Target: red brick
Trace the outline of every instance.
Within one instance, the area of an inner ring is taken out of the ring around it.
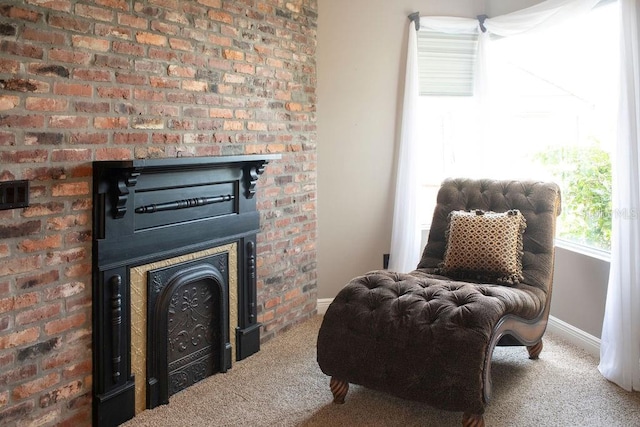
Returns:
[[[234,117],[234,113],[233,110],[229,109],[211,108],[209,111],[210,117],[215,118],[219,118],[230,119]]]
[[[208,17],[213,21],[218,22],[222,22],[228,24],[233,24],[233,19],[232,15],[229,14],[218,10],[210,10],[208,13]]]
[[[84,36],[74,35],[72,38],[72,43],[73,47],[78,48],[101,52],[105,52],[109,51],[110,47],[110,42],[107,40]]]
[[[113,52],[129,55],[137,56],[141,57],[145,55],[145,48],[140,45],[128,42],[121,42],[117,41],[113,43]]]
[[[94,29],[93,34],[96,36],[106,38],[114,38],[122,40],[133,40],[133,34],[132,30],[119,25],[113,25],[105,23],[97,23],[97,21],[94,25]]]
[[[42,261],[39,256],[32,256],[25,258],[14,258],[0,263],[0,277],[11,274],[18,274],[27,272],[35,270],[40,268],[42,264]]]
[[[63,378],[75,378],[81,376],[88,375],[92,373],[92,361],[89,357],[88,359],[78,363],[70,365],[67,365],[63,371]]]
[[[66,30],[79,32],[84,34],[88,32],[90,28],[91,24],[89,21],[81,19],[76,19],[75,17],[64,15],[50,15],[48,21],[49,26]]]
[[[41,19],[43,15],[41,13],[23,8],[16,5],[6,5],[0,9],[0,15],[10,18],[23,20],[35,23]]]
[[[106,148],[104,149],[100,149],[96,150],[95,160],[127,160],[132,158],[132,152],[130,149],[122,148]]]
[[[54,288],[50,288],[45,290],[45,299],[49,301],[62,298],[67,298],[71,296],[76,295],[83,292],[86,288],[85,284],[81,282],[75,281],[60,285]]]
[[[108,82],[112,80],[112,76],[109,71],[90,69],[75,69],[72,74],[74,79],[79,80],[85,80],[95,82]]]
[[[197,3],[201,4],[208,7],[215,9],[221,9],[222,7],[222,1],[220,0],[197,0]]]
[[[91,161],[92,151],[88,149],[59,149],[57,150],[53,150],[51,154],[51,162],[68,162],[73,161],[77,162],[82,161]]]
[[[75,15],[80,16],[87,18],[103,21],[112,21],[114,16],[114,12],[108,9],[82,4],[77,4],[75,7]]]
[[[192,42],[187,40],[171,38],[170,40],[169,38],[169,44],[172,49],[187,51],[193,51],[194,48]]]
[[[60,380],[60,375],[57,373],[51,373],[42,377],[20,385],[13,389],[12,396],[15,400],[22,400],[41,392],[57,384]]]
[[[29,310],[23,311],[17,314],[15,318],[16,325],[25,325],[54,317],[60,314],[62,310],[60,302],[55,304],[50,304],[40,307]]]
[[[16,144],[15,139],[15,135],[12,133],[4,132],[0,132],[0,146],[13,146]],[[8,172],[9,171],[1,171],[0,174],[0,180],[10,180],[15,179],[15,176],[13,176],[5,178],[4,174]]]
[[[26,99],[26,110],[46,111],[50,111],[54,112],[63,111],[68,108],[68,101],[63,99],[39,98],[30,97]]]
[[[88,264],[79,264],[71,266],[65,268],[64,272],[66,277],[71,278],[78,278],[89,275],[91,272],[91,265],[87,263]]]
[[[156,90],[134,89],[134,98],[138,100],[160,102],[165,100],[165,94]]]
[[[15,74],[19,71],[20,67],[20,62],[6,58],[0,58],[0,72],[10,74]]]
[[[224,49],[222,53],[223,53],[223,58],[229,60],[241,61],[244,60],[244,53],[240,51],[229,49]]]
[[[115,133],[113,136],[113,142],[116,144],[147,144],[149,141],[149,137],[147,133]]]
[[[3,352],[5,353],[0,354],[0,368],[4,368],[9,365],[15,363],[15,352]]]
[[[126,88],[110,87],[101,87],[97,88],[98,97],[99,96],[103,98],[120,99],[131,99],[131,93],[130,89]]]
[[[208,90],[208,85],[206,82],[185,80],[182,85],[183,90],[192,91],[199,91],[203,92]]]
[[[118,14],[118,23],[122,25],[136,28],[143,29],[147,28],[148,21],[144,18],[130,15],[126,14]]]
[[[3,313],[11,311],[14,309],[15,301],[15,297],[12,297],[8,298],[0,299],[0,313]]]
[[[62,251],[54,251],[48,252],[44,263],[48,266],[53,266],[57,265],[66,264],[76,261],[86,259],[86,248],[73,248]]]
[[[31,276],[23,277],[16,280],[16,284],[18,288],[23,289],[28,289],[34,287],[45,286],[58,281],[59,277],[59,272],[56,270],[51,270],[47,272],[45,271],[37,272],[39,273]]]
[[[44,330],[46,334],[50,336],[55,335],[80,326],[86,322],[86,315],[83,313],[78,313],[59,320],[50,321],[44,325]]]
[[[116,82],[120,84],[131,85],[147,85],[147,77],[138,74],[134,74],[116,73]],[[130,94],[127,95],[130,97]]]
[[[39,406],[42,408],[48,407],[61,401],[67,400],[71,397],[77,395],[82,392],[82,382],[76,380],[51,391],[40,396],[39,401]]]
[[[62,133],[44,132],[26,132],[24,141],[25,145],[59,145],[63,143],[64,136]]]
[[[84,195],[89,194],[89,182],[71,182],[69,183],[65,183],[55,184],[52,188],[52,196],[57,197],[66,197],[71,196]]]
[[[72,96],[87,97],[91,97],[93,92],[92,87],[88,84],[78,84],[74,83],[72,84],[56,82],[54,85],[54,94],[61,95]]]
[[[148,108],[149,114],[155,116],[174,117],[178,117],[180,114],[180,109],[178,106],[162,105],[153,105]],[[189,126],[184,128],[190,128]]]
[[[57,180],[66,178],[66,173],[64,169],[59,167],[41,167],[37,168],[28,168],[23,170],[23,178],[32,180],[33,181],[46,181]]]
[[[0,411],[0,422],[5,423],[8,425],[13,422],[21,419],[25,419],[28,415],[32,413],[34,408],[34,401],[27,401],[19,404],[14,405]]]
[[[136,41],[143,44],[159,46],[166,46],[167,42],[167,37],[162,35],[146,32],[137,32],[135,38],[136,36]]]
[[[175,25],[160,21],[154,19],[151,23],[151,27],[150,29],[156,32],[163,34],[176,35],[180,34],[180,27]]]
[[[62,33],[58,33],[50,30],[48,31],[43,31],[33,28],[26,27],[23,31],[22,37],[27,40],[50,44],[61,45],[65,43],[65,37]]]
[[[71,50],[57,49],[51,49],[48,54],[50,60],[76,64],[81,64],[88,65],[92,58],[91,54],[84,52],[80,52]]]
[[[89,126],[89,117],[73,116],[53,116],[49,118],[49,126],[52,128],[62,128],[64,129],[81,128],[83,129]]]
[[[4,111],[13,109],[18,106],[20,102],[20,98],[16,96],[6,95],[0,95],[0,110]]]
[[[37,327],[33,327],[28,329],[20,331],[15,331],[8,335],[4,336],[0,336],[0,348],[5,349],[12,348],[24,345],[30,343],[35,342],[38,338],[40,334],[40,329]]]
[[[180,84],[180,79],[170,79],[162,77],[150,77],[149,81],[152,87],[161,88],[179,88]]]
[[[19,310],[25,308],[30,307],[39,303],[40,299],[39,294],[35,292],[31,292],[15,296],[14,309]]]
[[[43,127],[44,123],[44,117],[41,115],[27,115],[23,116],[13,115],[7,115],[3,116],[0,116],[0,127],[17,128],[39,128]]]
[[[105,67],[117,69],[129,69],[131,65],[130,59],[121,56],[107,55],[96,55],[95,58],[94,65],[101,67]]]
[[[22,251],[27,253],[40,251],[53,249],[61,247],[62,240],[60,235],[52,235],[54,236],[49,236],[42,239],[34,240],[27,239],[23,240],[19,243],[18,248]]]
[[[127,128],[129,123],[128,118],[124,117],[94,117],[94,126],[98,129],[118,129]]]
[[[135,118],[133,123],[131,127],[134,129],[163,129],[165,126],[164,120],[161,118]]]
[[[110,104],[107,102],[87,102],[79,101],[81,102],[76,101],[74,105],[77,112],[88,113],[108,113],[110,110]]]
[[[72,133],[71,136],[71,143],[74,144],[89,145],[106,144],[108,141],[108,135],[104,133],[94,133],[90,134],[86,133]]]
[[[19,56],[36,59],[43,59],[44,55],[43,49],[39,47],[27,44],[12,41],[4,40],[0,44],[0,50],[5,54],[7,54]]]
[[[196,74],[196,70],[190,67],[187,67],[175,65],[169,65],[168,68],[167,75],[184,78],[193,78]]]

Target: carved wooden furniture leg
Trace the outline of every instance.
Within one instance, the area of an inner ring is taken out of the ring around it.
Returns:
[[[337,404],[343,404],[347,393],[349,388],[349,383],[346,381],[338,379],[334,377],[331,377],[330,384],[330,388],[334,398],[333,402]]]
[[[538,359],[539,356],[543,348],[543,345],[542,338],[539,342],[531,346],[527,346],[527,349],[529,354],[529,358],[532,359]]]
[[[483,417],[483,415],[464,413],[463,416],[462,423],[463,427],[484,427],[485,425]]]

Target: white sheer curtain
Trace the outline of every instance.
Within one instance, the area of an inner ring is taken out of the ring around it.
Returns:
[[[415,268],[421,255],[418,205],[416,200],[420,183],[419,175],[419,164],[421,157],[421,145],[416,137],[417,116],[415,117],[419,93],[418,82],[417,40],[414,23],[409,22],[409,31],[406,74],[399,153],[397,166],[396,187],[389,267],[390,271],[407,272]],[[487,91],[486,60],[490,35],[509,36],[558,24],[568,17],[587,12],[601,0],[548,0],[527,9],[498,17],[485,19],[484,25],[487,30],[479,39],[475,80],[476,84],[475,92],[479,106],[485,105],[483,97]],[[476,19],[453,17],[427,17],[420,17],[420,29],[437,31],[454,34],[480,33],[480,25]],[[484,131],[479,128],[479,135]]]
[[[417,36],[414,23],[410,21],[403,109],[401,132],[401,139],[398,158],[391,248],[389,260],[389,269],[398,272],[407,272],[415,269],[420,255],[420,243],[421,239],[417,204],[419,164],[416,160],[421,158],[422,148],[419,140],[416,136],[417,105],[419,89],[418,78],[418,63]]]
[[[613,171],[613,205],[614,209],[610,273],[604,322],[601,339],[601,356],[599,370],[605,377],[627,390],[640,390],[640,267],[637,263],[640,259],[640,167],[639,137],[640,119],[640,47],[639,39],[640,11],[636,0],[621,0],[622,31],[621,36],[621,71],[620,106],[618,126],[618,140]]]
[[[417,137],[417,108],[419,93],[417,37],[415,23],[411,20],[409,27],[407,58],[402,120],[396,180],[396,186],[390,255],[388,268],[393,271],[400,272],[408,272],[415,269],[421,255],[421,234],[417,199],[420,182],[419,173],[420,161],[423,157],[424,149],[423,145]],[[420,19],[420,29],[426,28],[451,33],[472,33],[478,30],[478,21],[464,18],[428,17]]]

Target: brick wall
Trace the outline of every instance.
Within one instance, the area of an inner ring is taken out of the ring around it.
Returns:
[[[0,425],[87,425],[91,418],[91,160],[264,153],[282,153],[282,160],[269,164],[259,183],[257,199],[262,213],[262,231],[259,235],[258,281],[259,319],[264,325],[261,338],[265,341],[315,312],[316,293],[316,187],[315,60],[317,0],[0,0],[0,180],[30,179],[32,205],[23,209],[0,211]]]

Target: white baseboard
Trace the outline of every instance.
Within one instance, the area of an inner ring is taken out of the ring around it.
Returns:
[[[324,298],[322,299],[318,299],[317,302],[317,310],[318,314],[323,315],[326,313],[328,307],[331,303],[333,300],[333,298]]]
[[[600,355],[600,339],[585,332],[553,316],[549,316],[548,325],[548,330],[569,342],[581,348],[598,359]],[[317,313],[323,316],[334,298],[323,298],[317,300]]]
[[[590,354],[599,359],[600,355],[600,339],[565,322],[553,316],[549,316],[547,330],[555,334],[569,342],[581,348]]]

